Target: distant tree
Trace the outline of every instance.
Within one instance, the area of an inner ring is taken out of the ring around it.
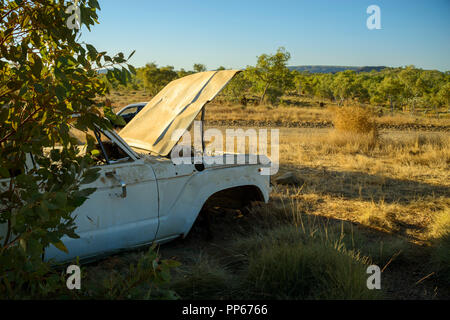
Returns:
[[[207,70],[206,66],[203,64],[197,63],[193,65],[193,68],[194,72],[203,72]]]
[[[370,77],[368,73],[359,73],[361,74],[357,74],[354,82],[354,86],[353,88],[355,97],[358,99],[358,102],[363,103],[369,103],[370,101],[370,95],[369,91],[370,83],[372,82],[372,78]]]
[[[154,96],[155,95],[170,82],[178,77],[178,73],[174,71],[174,66],[168,66],[159,68],[155,63],[147,63],[144,69],[144,83],[145,87],[149,90],[150,94]]]
[[[217,71],[226,70],[226,68],[222,66],[221,66],[216,69]]]
[[[402,84],[396,76],[386,76],[383,80],[378,87],[378,91],[383,99],[385,101],[389,101],[390,109],[393,114],[395,104],[401,101],[402,92],[403,88]]]
[[[314,90],[312,82],[314,78],[307,72],[298,72],[297,70],[293,70],[292,72],[293,78],[296,90],[299,95],[306,94],[310,96],[314,95]]]
[[[347,70],[342,72],[338,72],[334,77],[332,84],[332,88],[334,96],[339,99],[339,106],[347,99],[352,98],[356,95],[355,78],[355,71]]]
[[[183,68],[181,68],[177,73],[178,78],[179,78],[189,75],[193,73],[192,71],[187,71]]]
[[[241,72],[234,77],[223,90],[223,94],[227,97],[227,99],[233,102],[245,101],[245,95],[248,89],[251,88],[252,84],[245,75],[245,72]]]
[[[398,75],[399,79],[403,86],[403,90],[402,93],[404,101],[411,104],[411,113],[415,113],[415,108],[418,98],[422,95],[422,91],[419,85],[418,80],[420,76],[421,72],[413,66],[409,66],[404,69],[400,71]]]
[[[440,89],[437,95],[437,97],[439,101],[442,105],[446,105],[447,107],[448,112],[450,112],[450,82],[446,82]]]
[[[425,70],[421,72],[420,76],[417,81],[416,84],[421,93],[421,97],[422,103],[426,108],[432,108],[436,111],[437,108],[440,103],[438,97],[438,93],[445,80],[445,75],[439,71],[433,70]]]
[[[332,88],[333,79],[333,75],[329,74],[324,74],[322,75],[314,75],[314,77],[312,81],[312,85],[314,92],[315,95],[323,99],[327,99],[331,100],[335,99]]]
[[[260,102],[262,104],[267,94],[272,103],[276,101],[285,91],[294,87],[293,75],[286,66],[290,58],[290,53],[285,50],[286,49],[281,46],[274,55],[263,54],[258,57],[256,67],[251,66],[247,67],[246,74],[247,78],[253,82],[253,88],[256,93],[260,94]]]

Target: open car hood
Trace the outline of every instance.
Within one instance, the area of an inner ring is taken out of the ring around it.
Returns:
[[[210,71],[193,74],[173,81],[166,86],[120,131],[119,135],[132,147],[143,149],[164,156],[168,155],[184,133],[189,127],[206,103],[212,100],[240,70],[224,70],[222,71]]]

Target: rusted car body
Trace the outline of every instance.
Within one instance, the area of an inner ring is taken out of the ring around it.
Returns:
[[[108,131],[101,132],[115,149],[115,155],[108,154],[109,149],[101,146],[104,156],[105,163],[100,166],[100,178],[86,187],[97,189],[84,204],[75,210],[78,239],[66,237],[62,239],[68,250],[68,254],[52,246],[46,248],[45,260],[52,259],[56,262],[64,262],[78,257],[82,260],[155,242],[161,243],[187,235],[207,200],[222,193],[238,199],[243,206],[254,200],[268,201],[270,188],[270,176],[260,174],[262,165],[260,161],[252,164],[181,164],[175,165],[169,155],[183,131],[188,128],[207,102],[211,101],[238,71],[228,70],[222,71],[197,73],[174,81],[168,85],[145,106],[119,133]],[[264,166],[271,165],[266,160]]]

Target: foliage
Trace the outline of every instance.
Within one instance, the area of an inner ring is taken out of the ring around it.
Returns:
[[[372,299],[378,297],[376,292],[367,289],[366,282],[366,274],[367,262],[355,252],[346,250],[342,245],[337,244],[333,246],[326,243],[313,242],[305,244],[300,243],[294,244],[288,244],[284,243],[267,245],[249,258],[248,282],[257,297],[268,299]]]
[[[207,70],[205,65],[203,64],[197,63],[193,65],[193,68],[194,72],[203,72]]]
[[[227,97],[229,101],[236,102],[242,101],[245,97],[246,92],[249,90],[252,84],[247,78],[244,73],[241,72],[234,77],[223,90],[223,94]]]
[[[155,95],[170,82],[178,77],[178,73],[174,71],[174,66],[169,66],[158,68],[155,63],[149,63],[141,70],[144,84],[144,87],[149,90],[150,94],[153,96]]]
[[[341,104],[343,101],[354,97],[356,92],[355,79],[355,75],[354,71],[343,71],[345,72],[340,72],[335,76],[331,85],[331,89],[335,98],[339,100]]]
[[[271,55],[263,54],[258,57],[256,67],[248,66],[245,73],[246,77],[253,83],[252,90],[258,94],[260,94],[260,104],[264,101],[267,95],[271,103],[276,102],[281,95],[287,90],[294,88],[293,75],[286,66],[290,58],[290,53],[285,50],[282,46],[276,53]]]
[[[408,66],[403,68],[386,68],[380,71],[362,72],[358,73],[349,70],[330,74],[322,74],[318,73],[312,74],[305,72],[292,71],[297,92],[301,95],[315,96],[319,98],[337,101],[340,106],[345,102],[356,100],[361,103],[371,103],[377,105],[389,105],[392,113],[396,108],[407,107],[414,114],[417,108],[434,109],[444,106],[450,107],[450,78],[448,74],[433,70],[426,70],[418,69],[413,66]]]
[[[171,281],[171,270],[181,265],[178,261],[160,259],[153,246],[149,249],[147,253],[141,256],[136,265],[132,264],[129,267],[124,273],[114,270],[109,274],[107,278],[101,279],[101,283],[91,282],[84,291],[89,298],[108,299],[167,299],[173,300],[178,298],[177,294],[172,290],[165,288]]]
[[[74,140],[68,132],[73,127],[85,132],[95,126],[111,129],[111,123],[103,117],[101,110],[115,122],[115,118],[108,104],[98,98],[108,93],[107,83],[98,74],[99,70],[106,70],[106,79],[126,84],[135,68],[126,64],[127,60],[122,53],[112,57],[103,52],[98,52],[92,45],[78,43],[79,30],[69,29],[66,24],[70,14],[65,12],[69,4],[61,1],[44,0],[30,1],[1,1],[0,10],[0,70],[0,179],[0,246],[0,292],[3,297],[33,296],[43,292],[49,293],[58,276],[51,273],[48,264],[42,261],[45,248],[52,244],[62,251],[67,250],[60,239],[64,236],[77,237],[72,212],[83,203],[95,189],[86,187],[97,178],[98,169],[90,168],[93,163],[89,152],[94,146],[94,140],[86,134],[88,152],[81,156]],[[97,12],[99,6],[96,0],[82,0],[78,2],[81,13],[81,24],[88,28],[97,23]]]

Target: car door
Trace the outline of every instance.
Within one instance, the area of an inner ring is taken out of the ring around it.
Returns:
[[[46,251],[45,258],[60,261],[72,259],[76,257],[87,258],[122,249],[126,249],[152,242],[155,238],[159,223],[158,216],[158,193],[155,174],[151,166],[138,157],[117,135],[111,132],[104,132],[127,157],[117,160],[109,159],[108,163],[100,166],[100,177],[94,183],[84,186],[96,188],[96,190],[83,205],[76,209],[73,214],[76,218],[75,222],[77,226],[76,233],[80,236],[79,240],[65,237],[62,240],[68,250],[67,254],[51,246]]]

